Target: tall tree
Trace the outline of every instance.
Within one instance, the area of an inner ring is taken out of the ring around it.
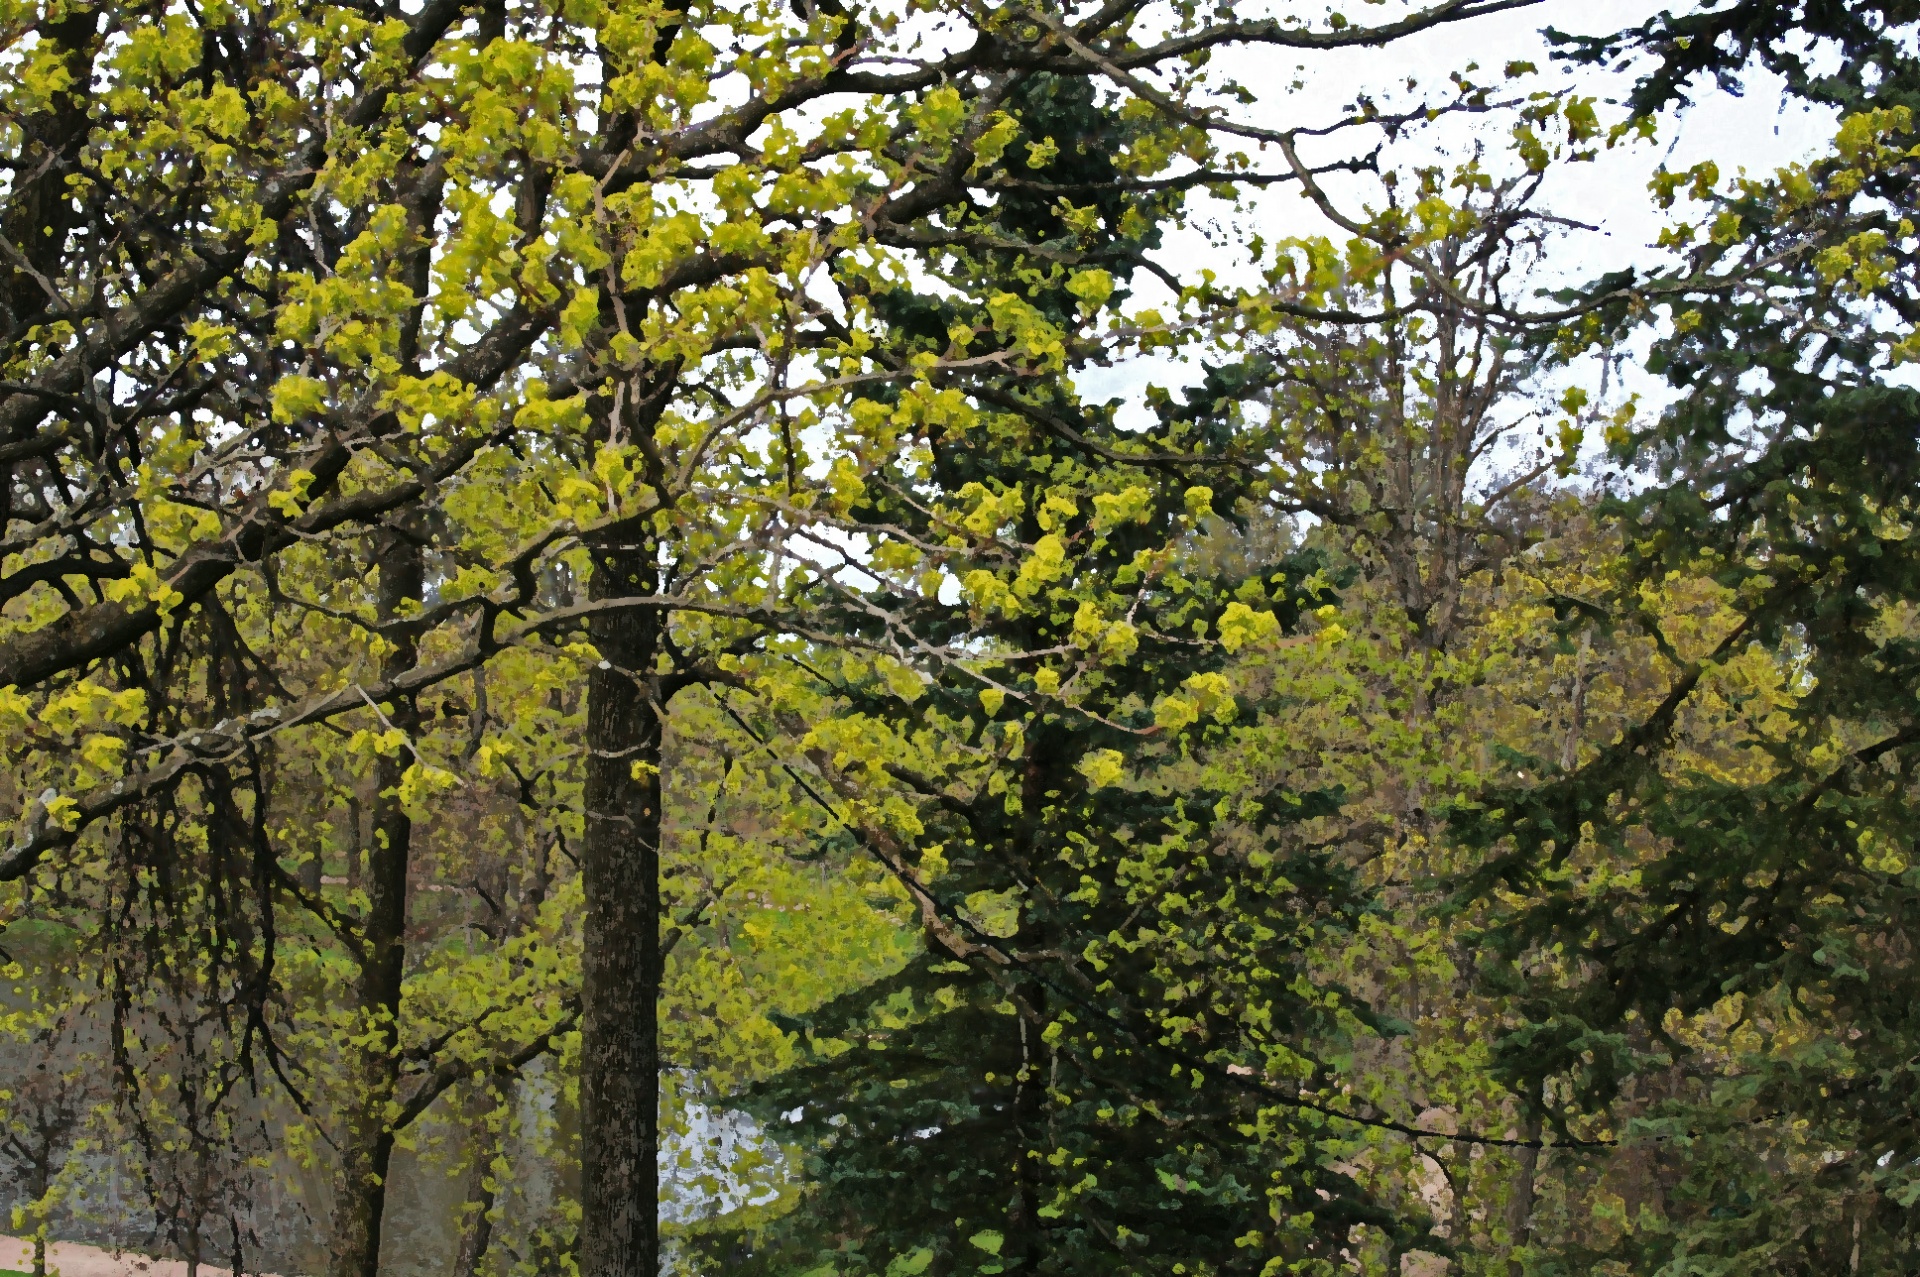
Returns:
[[[1144,435],[1080,417],[1068,436],[1032,418],[1075,411],[1057,402],[952,421],[932,447],[960,500],[920,509],[905,478],[870,486],[855,523],[886,545],[940,545],[943,569],[965,583],[953,602],[918,585],[925,564],[901,554],[856,614],[928,649],[969,634],[966,655],[885,678],[856,667],[841,689],[853,712],[801,738],[839,821],[903,886],[919,913],[926,946],[902,972],[790,1023],[806,1034],[812,1057],[759,1090],[766,1116],[793,1109],[810,1187],[793,1212],[743,1240],[730,1262],[753,1271],[982,1272],[1164,1271],[1181,1262],[1245,1272],[1303,1270],[1347,1248],[1356,1226],[1373,1226],[1383,1249],[1398,1253],[1420,1234],[1328,1163],[1372,1114],[1339,1119],[1337,1069],[1320,1053],[1364,1030],[1365,1012],[1312,978],[1312,945],[1354,925],[1361,897],[1323,853],[1283,854],[1263,832],[1314,813],[1324,796],[1253,790],[1238,776],[1209,774],[1189,757],[1237,716],[1236,686],[1220,671],[1228,653],[1270,642],[1297,614],[1312,565],[1265,563],[1236,580],[1193,575],[1186,545],[1212,494],[1166,464],[1110,468],[1100,454],[1195,458],[1220,442],[1205,411]],[[895,744],[857,725],[896,719],[912,706]]]
[[[7,29],[20,69],[7,83],[7,327],[0,438],[6,516],[0,675],[11,715],[57,727],[23,739],[11,790],[20,816],[0,878],[28,885],[96,853],[111,829],[157,821],[157,871],[185,870],[168,803],[188,795],[187,845],[217,828],[223,853],[245,847],[245,893],[208,897],[245,920],[229,964],[246,1012],[236,1059],[270,1059],[292,1096],[304,1085],[279,1052],[292,1006],[280,977],[285,908],[357,954],[357,1005],[379,1032],[328,1048],[364,1060],[332,1262],[341,1273],[377,1266],[383,1147],[460,1078],[565,1046],[568,1015],[544,982],[517,1018],[443,1026],[413,1042],[402,1025],[407,873],[429,808],[489,746],[483,671],[529,648],[592,670],[584,712],[586,901],[582,1261],[592,1277],[654,1272],[654,1053],[643,1021],[658,988],[659,716],[768,633],[808,632],[790,545],[859,475],[896,465],[927,418],[873,411],[858,387],[890,381],[936,416],[973,383],[1058,373],[1067,337],[1095,345],[1114,270],[1145,257],[1151,220],[1136,206],[1157,192],[1269,181],[1203,106],[1208,56],[1221,47],[1361,47],[1508,6],[1498,0],[1448,0],[1376,29],[1113,7],[1080,12],[615,5],[578,11],[436,1],[410,13],[353,6],[15,8]],[[291,869],[332,855],[273,759],[323,738],[336,721],[358,728],[345,765],[370,770],[342,796],[374,813],[359,891],[336,900]],[[1002,252],[1006,278],[964,278],[981,324],[930,344],[875,301],[948,253]],[[1021,123],[1059,85],[1136,124],[1127,152],[1090,180],[1048,174],[1083,143]],[[418,545],[421,601],[378,596],[413,569],[384,563],[374,589],[322,564],[368,537],[399,554],[394,536]],[[1064,287],[1087,306],[1046,314],[1020,292]],[[400,1051],[409,1093],[378,1111]],[[445,727],[471,716],[472,754]]]
[[[1484,969],[1497,986],[1523,995],[1524,1017],[1503,1043],[1503,1067],[1521,1089],[1543,1096],[1551,1124],[1641,1146],[1662,1208],[1623,1235],[1569,1239],[1567,1263],[1776,1272],[1892,1272],[1912,1263],[1910,1094],[1913,765],[1911,622],[1916,576],[1907,525],[1915,463],[1914,394],[1902,381],[1914,308],[1910,113],[1900,107],[1848,116],[1828,157],[1722,188],[1712,167],[1660,177],[1655,190],[1670,204],[1691,192],[1696,216],[1667,235],[1681,253],[1665,314],[1624,305],[1584,332],[1613,340],[1652,325],[1652,367],[1674,387],[1673,404],[1651,421],[1609,431],[1616,457],[1644,465],[1652,483],[1618,505],[1625,542],[1608,589],[1562,602],[1569,615],[1641,636],[1659,651],[1661,682],[1615,739],[1561,769],[1542,759],[1525,768],[1547,783],[1499,785],[1459,816],[1458,829],[1487,856],[1473,890],[1509,890],[1486,936],[1502,960]],[[1677,589],[1691,575],[1711,588]]]

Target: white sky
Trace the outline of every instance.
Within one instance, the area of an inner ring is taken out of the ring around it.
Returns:
[[[1525,89],[1572,89],[1599,97],[1603,124],[1621,117],[1623,110],[1606,102],[1625,96],[1634,77],[1553,62],[1541,29],[1551,26],[1581,34],[1607,34],[1639,23],[1665,7],[1692,7],[1686,0],[1668,6],[1643,0],[1548,0],[1534,7],[1467,21],[1415,36],[1386,49],[1283,55],[1244,53],[1219,65],[1262,98],[1238,117],[1264,127],[1330,123],[1363,91],[1387,108],[1412,102],[1404,83],[1413,76],[1426,100],[1445,99],[1449,73],[1477,62],[1476,83],[1499,85],[1501,68],[1512,60],[1532,61],[1541,72],[1519,83]],[[1653,206],[1646,184],[1660,163],[1677,170],[1711,158],[1727,178],[1742,170],[1765,172],[1827,147],[1837,123],[1834,114],[1787,102],[1776,79],[1757,73],[1737,97],[1707,83],[1694,86],[1694,107],[1663,119],[1655,141],[1625,144],[1590,163],[1555,166],[1543,202],[1555,212],[1594,225],[1597,233],[1575,233],[1556,250],[1558,282],[1571,282],[1654,257],[1651,245],[1666,217]],[[1185,277],[1208,265],[1229,281],[1246,270],[1237,254],[1209,243],[1201,228],[1215,223],[1229,245],[1251,230],[1275,237],[1338,232],[1290,185],[1257,195],[1250,215],[1235,216],[1202,197],[1191,204],[1192,215],[1156,256]],[[1437,148],[1461,159],[1478,136],[1490,153],[1506,146],[1511,117],[1449,119],[1415,132],[1387,152],[1382,163],[1431,162]],[[1118,395],[1137,405],[1137,390],[1148,381],[1170,386],[1194,381],[1199,370],[1156,361],[1138,361],[1083,378],[1083,391],[1096,398]],[[1323,183],[1355,212],[1377,189],[1370,177],[1333,176]],[[1322,160],[1350,153],[1365,133],[1357,130],[1342,150],[1322,147]],[[1356,4],[1349,11],[1355,22],[1380,19]],[[1157,303],[1161,298],[1136,284],[1141,303]],[[1632,388],[1657,396],[1659,390],[1638,377]]]
[[[1549,188],[1555,210],[1601,225],[1609,243],[1588,248],[1596,260],[1631,254],[1652,239],[1659,227],[1645,189],[1651,170],[1663,161],[1676,170],[1710,158],[1729,176],[1742,167],[1765,172],[1828,142],[1836,125],[1832,115],[1786,104],[1778,81],[1764,74],[1752,77],[1739,98],[1708,85],[1697,87],[1694,107],[1682,117],[1661,120],[1662,134],[1654,143],[1625,146],[1593,163],[1563,166]],[[1550,0],[1540,5],[1440,28],[1379,51],[1346,50],[1310,61],[1306,89],[1291,102],[1281,98],[1252,110],[1272,112],[1268,122],[1279,124],[1288,115],[1332,113],[1361,90],[1406,102],[1405,92],[1393,93],[1409,76],[1437,90],[1445,87],[1448,72],[1478,61],[1477,83],[1498,83],[1499,69],[1513,59],[1534,62],[1542,73],[1524,82],[1548,89],[1570,86],[1604,100],[1624,95],[1633,77],[1554,63],[1540,29],[1551,26],[1579,34],[1604,34],[1635,25],[1664,8],[1691,8],[1689,3],[1665,5],[1640,0]],[[1441,126],[1399,148],[1402,155],[1433,146],[1433,134],[1458,147],[1474,126]],[[1272,215],[1276,225],[1310,214],[1301,199],[1276,193]],[[1503,133],[1510,121],[1482,122]],[[1602,108],[1603,122],[1620,114]],[[1270,80],[1283,82],[1289,77],[1267,73]]]

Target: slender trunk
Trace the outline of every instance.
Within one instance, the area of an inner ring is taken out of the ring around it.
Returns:
[[[52,1142],[43,1126],[40,1131],[38,1156],[32,1164],[28,1187],[33,1195],[33,1215],[36,1225],[33,1241],[33,1277],[47,1277],[47,1221],[46,1202],[52,1179]]]
[[[1540,1151],[1536,1146],[1518,1149],[1515,1157],[1516,1167],[1507,1208],[1509,1251],[1507,1266],[1510,1277],[1522,1277],[1526,1266],[1518,1254],[1531,1243]],[[1561,770],[1570,771],[1578,765],[1580,743],[1584,732],[1587,667],[1591,649],[1591,629],[1581,634],[1570,692],[1566,731],[1563,736],[1560,760]],[[1521,1138],[1531,1141],[1540,1139],[1541,1123],[1538,1112],[1528,1111],[1522,1124]]]
[[[463,1224],[454,1267],[454,1277],[475,1277],[490,1247],[492,1230],[491,1212],[495,1203],[497,1183],[493,1164],[500,1151],[500,1137],[487,1120],[491,1106],[485,1092],[476,1089],[470,1114],[474,1162],[469,1175],[466,1201],[470,1209]]]
[[[201,1128],[201,1115],[193,1113],[192,1142],[187,1195],[184,1244],[182,1248],[187,1277],[198,1277],[202,1261],[204,1224],[209,1213],[212,1190],[211,1162],[212,1152],[209,1141]],[[197,1109],[198,1099],[189,1101]],[[204,1076],[204,1068],[195,1069]]]
[[[582,1219],[579,1258],[581,1277],[657,1277],[657,997],[661,973],[658,912],[662,733],[656,669],[663,623],[655,608],[635,607],[598,613],[589,623],[589,635],[601,658],[588,683],[584,842],[581,863],[585,900],[581,1034]],[[594,545],[590,597],[596,600],[650,596],[659,589],[655,541],[647,531],[632,527],[602,535]]]
[[[350,893],[358,891],[362,884],[364,853],[364,842],[361,804],[357,794],[349,794],[347,800],[349,835],[346,864],[344,873],[346,886]]]
[[[1020,1058],[1013,1100],[1008,1113],[1012,1126],[1009,1143],[1014,1154],[1002,1255],[1008,1273],[1029,1274],[1041,1271],[1050,1258],[1047,1226],[1039,1211],[1045,1206],[1043,1175],[1027,1155],[1030,1150],[1057,1144],[1048,1116],[1056,1056],[1040,1035],[1045,1024],[1016,1016]],[[1021,811],[1018,829],[1009,846],[1006,868],[1017,883],[1037,881],[1035,866],[1046,853],[1046,814],[1050,805],[1049,791],[1058,788],[1066,763],[1064,729],[1055,724],[1038,727],[1030,737],[1021,778]],[[1016,942],[1023,948],[1053,949],[1062,941],[1051,926],[1037,926],[1033,914],[1024,915]],[[1030,1013],[1045,1019],[1049,993],[1040,981],[1028,980],[1019,989]],[[1027,646],[1039,646],[1039,636],[1028,630]]]
[[[1469,1247],[1472,1221],[1469,1205],[1472,1187],[1473,1165],[1467,1144],[1456,1142],[1448,1147],[1449,1162],[1447,1178],[1450,1190],[1448,1225],[1448,1238],[1454,1245],[1464,1248]]]
[[[1568,726],[1563,742],[1560,764],[1563,771],[1572,771],[1579,763],[1578,749],[1584,732],[1587,683],[1587,665],[1591,649],[1591,628],[1582,632],[1577,653],[1569,705]]]
[[[379,756],[375,770],[376,791],[370,803],[371,830],[363,882],[368,904],[362,939],[365,954],[356,989],[361,1013],[378,1032],[358,1063],[361,1085],[341,1143],[342,1164],[333,1217],[329,1277],[375,1277],[378,1270],[386,1185],[395,1138],[386,1113],[399,1079],[398,1030],[404,960],[411,825],[398,793],[410,756],[404,749]],[[424,570],[420,546],[402,534],[382,533],[376,546],[378,610],[383,623],[398,619],[406,603],[422,599]],[[386,635],[397,644],[384,661],[382,676],[391,679],[413,667],[417,655],[413,634],[401,628]],[[416,708],[410,701],[396,700],[384,711],[392,726],[412,737],[417,726]]]
[[[1515,1174],[1507,1207],[1509,1246],[1507,1265],[1510,1277],[1523,1277],[1525,1266],[1520,1254],[1531,1242],[1540,1149],[1535,1146],[1517,1149]],[[1521,1139],[1539,1140],[1541,1127],[1538,1115],[1529,1113],[1522,1125]]]

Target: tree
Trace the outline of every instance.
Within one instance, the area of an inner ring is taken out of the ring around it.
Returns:
[[[13,1231],[32,1238],[32,1277],[46,1277],[50,1220],[70,1191],[77,1167],[74,1155],[94,1103],[101,1097],[90,1083],[73,1042],[78,1018],[73,1007],[56,995],[43,1001],[37,998],[8,1014],[8,1035],[15,1039],[18,1083],[6,1093],[6,1123],[0,1127],[0,1157],[4,1157],[18,1199],[11,1222]],[[9,965],[17,975],[25,975],[27,968],[17,962]]]
[[[867,591],[843,588],[853,630],[891,639],[913,678],[822,674],[874,723],[909,715],[896,742],[879,743],[838,722],[768,731],[802,741],[837,801],[816,795],[906,887],[920,909],[928,949],[901,973],[800,1019],[814,1058],[757,1089],[760,1115],[799,1114],[794,1134],[814,1186],[793,1213],[714,1248],[755,1271],[1080,1271],[1164,1271],[1185,1262],[1220,1271],[1283,1271],[1376,1250],[1391,1267],[1410,1248],[1449,1249],[1393,1196],[1370,1136],[1420,1140],[1423,1133],[1342,1063],[1405,1031],[1337,981],[1326,955],[1356,945],[1370,902],[1348,863],[1293,830],[1340,809],[1337,788],[1300,790],[1285,770],[1262,766],[1266,727],[1292,693],[1233,657],[1331,597],[1332,581],[1308,556],[1221,554],[1215,504],[1242,523],[1276,477],[1262,461],[1304,431],[1359,454],[1374,434],[1323,427],[1290,399],[1250,426],[1248,401],[1266,379],[1308,383],[1322,365],[1258,357],[1215,372],[1185,403],[1162,395],[1154,430],[1120,429],[1107,412],[1058,397],[980,396],[996,412],[955,414],[931,439],[932,469],[869,480],[845,527],[869,540]],[[1434,521],[1466,519],[1464,482],[1436,493],[1423,487],[1394,547],[1414,559]],[[1277,324],[1272,293],[1232,299],[1252,333],[1269,336]],[[1318,640],[1299,639],[1303,665],[1327,662],[1341,633],[1329,623]],[[1333,310],[1326,296],[1287,293],[1305,329]],[[921,321],[929,336],[973,320],[953,303]],[[1406,439],[1422,409],[1402,402],[1407,418],[1376,426],[1378,435]],[[1456,428],[1481,451],[1484,408]],[[1358,377],[1347,354],[1327,359],[1328,378]],[[922,504],[927,490],[959,494],[959,502]]]
[[[1235,686],[1220,672],[1228,653],[1272,640],[1312,594],[1311,565],[1267,563],[1238,580],[1189,576],[1184,546],[1214,494],[1155,458],[1193,458],[1226,441],[1206,408],[1144,436],[1082,418],[1067,435],[1036,412],[968,415],[933,441],[934,464],[961,500],[922,508],[907,478],[869,484],[855,523],[883,546],[937,546],[942,571],[965,583],[950,603],[916,556],[876,554],[892,567],[853,613],[906,648],[972,634],[967,654],[890,680],[858,668],[835,681],[853,713],[807,731],[798,743],[830,788],[819,799],[904,887],[918,910],[927,945],[901,972],[791,1022],[810,1044],[810,1058],[757,1090],[759,1112],[799,1111],[794,1135],[813,1185],[798,1206],[732,1254],[751,1271],[958,1272],[1164,1271],[1183,1262],[1254,1272],[1338,1254],[1355,1224],[1381,1225],[1397,1248],[1413,1231],[1326,1163],[1351,1133],[1338,1123],[1336,1068],[1319,1053],[1360,1028],[1365,1013],[1308,975],[1312,944],[1352,924],[1362,899],[1325,856],[1278,854],[1259,831],[1312,814],[1319,796],[1257,791],[1201,768],[1194,755],[1236,717]],[[1106,452],[1143,459],[1125,470],[1100,464]],[[897,719],[893,741],[858,726]]]
[[[1616,457],[1645,464],[1656,483],[1616,505],[1625,543],[1606,590],[1562,603],[1569,613],[1646,637],[1665,666],[1659,686],[1615,739],[1564,768],[1534,759],[1545,784],[1496,786],[1458,816],[1460,834],[1488,856],[1470,890],[1506,892],[1486,935],[1502,957],[1486,974],[1522,998],[1523,1020],[1503,1041],[1502,1070],[1546,1101],[1546,1118],[1560,1129],[1596,1133],[1647,1149],[1664,1207],[1629,1235],[1573,1241],[1567,1263],[1689,1264],[1702,1271],[1853,1272],[1895,1269],[1910,1262],[1907,1066],[1915,1031],[1910,1019],[1911,630],[1914,566],[1905,528],[1914,464],[1913,393],[1899,382],[1906,338],[1886,317],[1912,315],[1909,114],[1898,107],[1847,117],[1829,157],[1722,188],[1710,166],[1655,182],[1668,203],[1691,191],[1709,226],[1680,222],[1667,236],[1696,287],[1674,291],[1667,313],[1622,306],[1581,331],[1604,341],[1653,325],[1653,366],[1675,389],[1673,404],[1653,421],[1609,433]],[[1689,575],[1711,584],[1688,600],[1671,586]]]
[[[1688,12],[1662,11],[1638,26],[1600,37],[1575,37],[1549,32],[1566,57],[1590,64],[1612,63],[1641,68],[1641,76],[1626,104],[1642,117],[1677,104],[1684,105],[1708,76],[1721,88],[1738,93],[1746,70],[1757,65],[1782,78],[1794,96],[1850,112],[1904,105],[1912,109],[1916,67],[1906,39],[1920,20],[1920,11],[1905,0],[1859,3],[1806,0],[1785,4],[1710,0]]]
[[[1258,171],[1202,106],[1207,56],[1221,46],[1364,46],[1506,6],[1450,0],[1375,29],[1105,8],[1085,14],[620,5],[555,11],[435,1],[415,11],[346,7],[16,8],[8,25],[20,72],[7,83],[6,362],[0,428],[6,554],[0,646],[19,820],[0,872],[27,899],[47,875],[97,864],[119,830],[140,833],[125,881],[136,895],[201,868],[220,936],[205,987],[235,990],[233,1061],[266,1065],[288,1097],[341,1134],[331,1271],[361,1275],[377,1268],[386,1166],[399,1132],[459,1083],[558,1051],[582,1081],[580,1262],[593,1277],[655,1269],[656,1003],[664,969],[659,871],[665,729],[674,701],[777,635],[814,635],[794,539],[969,392],[1005,397],[1004,385],[1099,357],[1115,271],[1142,261],[1164,192],[1299,177]],[[543,897],[561,836],[579,849],[580,947],[554,915],[475,960],[516,1003],[408,1005],[409,962],[437,972],[446,948],[410,955],[408,885],[424,871],[431,806],[479,777],[478,809],[529,797],[578,803],[533,834],[514,875]],[[1129,150],[1093,176],[1048,174],[1070,141],[1030,126],[1054,95],[1091,100],[1128,126]],[[965,285],[980,324],[932,341],[880,302],[919,270]],[[541,770],[488,772],[515,734],[484,699],[493,670],[525,660],[504,704],[549,717]],[[282,958],[345,1004],[293,997]],[[1085,302],[1045,314],[1006,280]],[[993,259],[997,273],[947,273],[945,256]],[[881,383],[902,387],[906,413],[872,411]],[[935,17],[965,34],[923,57]],[[583,965],[578,1010],[565,994],[573,954]]]

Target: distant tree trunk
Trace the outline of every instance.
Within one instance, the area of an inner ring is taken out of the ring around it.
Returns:
[[[1518,1253],[1531,1243],[1538,1171],[1541,1151],[1535,1146],[1516,1150],[1516,1170],[1507,1207],[1509,1242],[1508,1270],[1510,1277],[1523,1277],[1525,1266]],[[1584,732],[1587,683],[1587,666],[1591,651],[1591,629],[1581,634],[1570,692],[1567,725],[1559,760],[1562,770],[1570,771],[1577,766],[1579,746]],[[1540,1138],[1541,1124],[1538,1114],[1530,1110],[1522,1123],[1521,1138],[1535,1142]]]
[[[1516,1151],[1517,1166],[1507,1206],[1509,1245],[1507,1265],[1510,1277],[1522,1277],[1526,1268],[1518,1253],[1531,1243],[1533,1218],[1540,1153],[1539,1147],[1525,1147]],[[1541,1126],[1538,1115],[1530,1112],[1521,1125],[1521,1139],[1536,1141],[1540,1138]]]
[[[350,894],[360,889],[362,881],[364,856],[364,841],[361,804],[357,793],[350,793],[347,798],[349,833],[345,871],[345,884]]]
[[[182,1249],[186,1272],[185,1277],[199,1277],[203,1246],[202,1234],[210,1195],[210,1148],[200,1127],[196,1100],[192,1115],[191,1140],[191,1161],[183,1213],[185,1217],[181,1231]]]
[[[454,1267],[455,1277],[475,1277],[491,1246],[492,1222],[490,1216],[494,1203],[495,1194],[490,1184],[488,1162],[476,1163],[471,1176],[468,1191],[468,1204],[476,1207],[464,1221]],[[490,1148],[488,1154],[489,1162],[493,1153]]]
[[[589,635],[601,658],[588,683],[584,845],[581,864],[585,897],[581,1044],[582,1218],[579,1258],[581,1277],[658,1277],[656,1154],[658,1089],[656,1002],[661,975],[658,915],[662,728],[657,664],[664,621],[655,608],[640,606],[600,612],[589,621]],[[659,589],[656,543],[649,529],[630,526],[601,535],[592,546],[591,600],[652,597]]]
[[[453,1271],[454,1277],[475,1277],[491,1245],[492,1223],[490,1215],[495,1203],[497,1183],[494,1179],[493,1163],[500,1150],[499,1137],[486,1120],[491,1105],[485,1092],[477,1087],[470,1106],[470,1129],[474,1159],[465,1196],[466,1205],[479,1208],[469,1211],[463,1223]]]
[[[46,1219],[42,1213],[33,1238],[32,1277],[47,1277]],[[43,1156],[34,1165],[35,1173],[29,1184],[36,1203],[44,1203],[49,1185],[47,1154],[43,1147]]]
[[[358,1061],[362,1082],[341,1143],[342,1164],[334,1211],[329,1271],[332,1277],[377,1277],[386,1186],[394,1140],[386,1111],[399,1080],[399,1014],[404,962],[411,824],[397,792],[411,758],[404,749],[378,757],[370,809],[372,827],[364,880],[368,906],[362,940],[364,951],[357,992],[361,1012],[379,1027],[374,1046]],[[376,543],[378,613],[383,624],[400,619],[406,603],[422,599],[425,570],[420,546],[401,532],[381,532]],[[389,680],[411,669],[418,657],[412,631],[399,628],[386,633],[395,646],[383,664],[382,675]],[[392,726],[413,736],[418,714],[411,700],[396,699],[385,713]]]
[[[56,1140],[51,1128],[45,1121],[36,1123],[37,1144],[28,1160],[27,1187],[32,1195],[36,1228],[33,1237],[33,1277],[47,1277],[46,1246],[47,1217],[45,1203],[51,1187],[53,1172],[52,1164],[53,1150]]]
[[[1587,683],[1587,665],[1591,650],[1591,628],[1582,632],[1576,655],[1576,663],[1569,702],[1568,727],[1563,742],[1560,764],[1563,771],[1572,771],[1578,765],[1578,748],[1584,733]]]

